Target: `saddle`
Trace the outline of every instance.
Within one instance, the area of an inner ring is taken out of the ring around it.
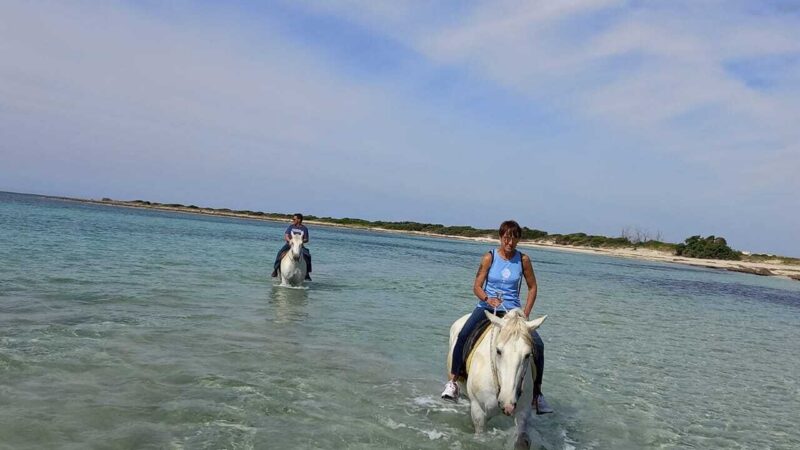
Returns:
[[[468,377],[468,368],[471,363],[473,352],[479,345],[489,332],[491,322],[488,318],[484,318],[467,337],[464,344],[462,361],[464,361],[464,366],[458,369],[458,379],[465,382]],[[496,311],[495,314],[499,317],[503,317],[507,311]]]
[[[477,326],[475,328],[471,334],[466,339],[463,349],[463,357],[464,365],[460,367],[457,373],[460,380],[465,381],[468,377],[468,367],[470,367],[473,351],[477,348],[489,331],[491,322],[487,319]]]

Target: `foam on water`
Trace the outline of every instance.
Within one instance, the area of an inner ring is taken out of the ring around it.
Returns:
[[[412,399],[413,407],[419,407],[414,409],[422,409],[431,410],[439,412],[451,412],[455,413],[460,412],[456,407],[449,405],[455,405],[455,403],[449,402],[444,402],[440,397],[426,396],[416,397]],[[464,400],[459,402],[464,406]]]
[[[298,286],[292,286],[288,284],[281,282],[282,283],[278,283],[274,284],[275,287],[279,287],[284,289],[288,289],[305,290],[309,289],[309,286],[304,285]]]

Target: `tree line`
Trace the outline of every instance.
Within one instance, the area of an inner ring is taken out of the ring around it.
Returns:
[[[646,232],[624,228],[620,237],[610,237],[583,233],[561,234],[550,234],[545,231],[523,227],[522,240],[537,243],[597,248],[643,248],[669,252],[679,256],[694,258],[732,260],[743,260],[743,253],[729,247],[726,240],[722,237],[712,236],[704,237],[697,235],[689,237],[682,243],[677,244],[660,241],[660,232],[653,236]],[[497,229],[484,229],[467,226],[448,226],[441,224],[432,224],[409,221],[372,221],[354,218],[319,217],[305,214],[303,219],[323,223],[353,227],[374,228],[398,231],[420,232],[452,237],[479,237],[496,238]],[[160,207],[226,214],[231,214],[273,219],[290,219],[292,214],[269,213],[247,210],[233,210],[226,208],[208,208],[173,203],[165,204],[140,200],[125,202],[143,206]],[[748,259],[762,259],[770,255],[748,255]],[[796,260],[793,258],[775,257],[782,260]],[[103,201],[114,202],[104,197]]]

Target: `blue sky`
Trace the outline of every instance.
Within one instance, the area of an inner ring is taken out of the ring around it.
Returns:
[[[0,190],[95,198],[136,199],[266,211],[494,227],[507,217],[552,233],[584,232],[618,237],[623,228],[638,229],[675,243],[695,234],[725,236],[734,248],[800,257],[800,1],[737,1],[379,2],[375,1],[175,2],[8,1],[0,3]]]

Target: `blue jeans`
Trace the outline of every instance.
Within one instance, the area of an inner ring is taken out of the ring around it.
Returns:
[[[469,317],[460,331],[453,350],[451,365],[451,373],[457,376],[465,363],[463,355],[463,351],[464,343],[475,328],[489,320],[483,312],[491,310],[481,306],[477,306]],[[536,368],[536,377],[534,381],[534,396],[541,394],[541,388],[543,376],[544,360],[544,347],[543,342],[537,331],[532,331],[532,337],[535,347],[534,364]],[[506,312],[503,311],[497,311],[497,315],[502,317]]]
[[[274,264],[274,269],[277,271],[280,267],[280,262],[283,254],[291,249],[291,247],[287,242],[279,251],[276,256]],[[303,256],[306,262],[307,266],[307,272],[312,273],[311,258],[310,252],[307,248],[303,247]]]

